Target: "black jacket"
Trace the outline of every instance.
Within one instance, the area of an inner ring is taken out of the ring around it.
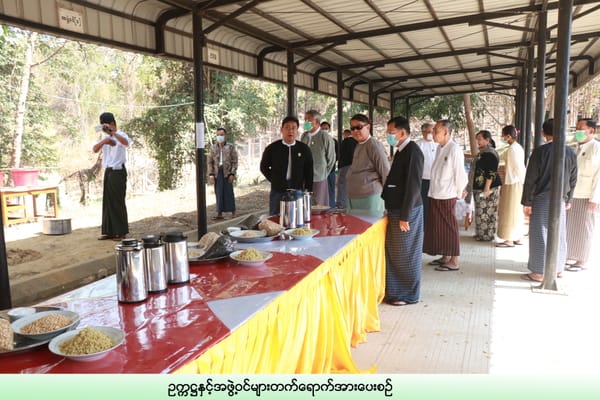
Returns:
[[[311,151],[308,145],[297,140],[291,148],[292,160],[292,176],[289,182],[286,181],[286,176],[288,164],[288,146],[283,143],[280,139],[267,146],[263,153],[260,165],[260,171],[271,184],[271,191],[283,192],[289,189],[298,189],[312,191],[313,175],[313,160]]]

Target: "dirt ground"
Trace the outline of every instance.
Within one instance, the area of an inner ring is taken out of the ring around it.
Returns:
[[[59,211],[59,217],[71,218],[72,233],[64,235],[43,235],[41,221],[4,227],[11,285],[21,280],[78,263],[103,257],[114,253],[115,242],[109,240],[99,241],[101,216],[101,202],[95,202],[86,208],[61,197],[61,207]],[[130,227],[129,238],[140,238],[147,234],[156,234],[175,230],[185,232],[197,229],[197,219],[195,187],[191,186],[182,189],[134,196],[127,199]],[[268,184],[264,183],[256,185],[235,188],[237,215],[268,210]],[[211,218],[216,215],[215,208],[215,198],[212,186],[207,186],[206,194],[207,200],[207,219],[209,225],[215,222]],[[228,212],[224,217],[229,218]]]

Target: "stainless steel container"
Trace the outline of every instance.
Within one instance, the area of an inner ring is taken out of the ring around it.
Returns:
[[[312,193],[307,191],[304,191],[302,195],[303,199],[304,217],[304,222],[308,224],[311,220],[311,199]]]
[[[305,222],[304,215],[304,210],[303,201],[304,203],[302,192],[298,191],[299,192],[295,195],[296,199],[296,222],[297,226],[303,226]]]
[[[68,234],[72,232],[71,223],[71,218],[44,218],[42,221],[42,232],[47,235],[59,235]]]
[[[117,265],[117,293],[119,302],[130,303],[144,301],[147,297],[146,274],[143,259],[143,248],[140,241],[134,239],[125,239],[115,246]]]
[[[164,244],[163,244],[158,235],[146,235],[142,239],[144,250],[144,265],[146,272],[147,291],[150,293],[160,293],[166,291],[167,289],[168,278]]]
[[[297,205],[296,200],[291,192],[287,192],[280,201],[280,225],[281,225],[287,228],[297,228],[297,210],[296,212]]]
[[[173,284],[186,283],[190,281],[189,264],[187,250],[187,237],[181,232],[168,232],[162,239],[165,245],[165,252],[168,275],[168,283]]]

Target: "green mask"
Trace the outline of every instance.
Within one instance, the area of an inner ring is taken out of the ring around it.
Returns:
[[[303,125],[304,130],[307,131],[311,130],[312,128],[312,122],[308,121],[305,121]]]
[[[575,138],[577,142],[582,142],[586,140],[587,138],[587,136],[585,130],[577,130],[575,133]]]

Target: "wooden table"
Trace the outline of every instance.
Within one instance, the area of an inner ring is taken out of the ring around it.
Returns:
[[[53,217],[58,218],[58,186],[20,186],[18,187],[4,187],[0,188],[0,201],[2,209],[3,225],[7,226],[18,223],[28,222],[29,218],[27,213],[26,196],[32,196],[33,204],[33,218],[41,216],[38,212],[36,201],[37,196],[44,194],[53,196]],[[22,211],[22,216],[8,218],[8,211]],[[17,199],[19,203],[10,203],[8,199]]]

